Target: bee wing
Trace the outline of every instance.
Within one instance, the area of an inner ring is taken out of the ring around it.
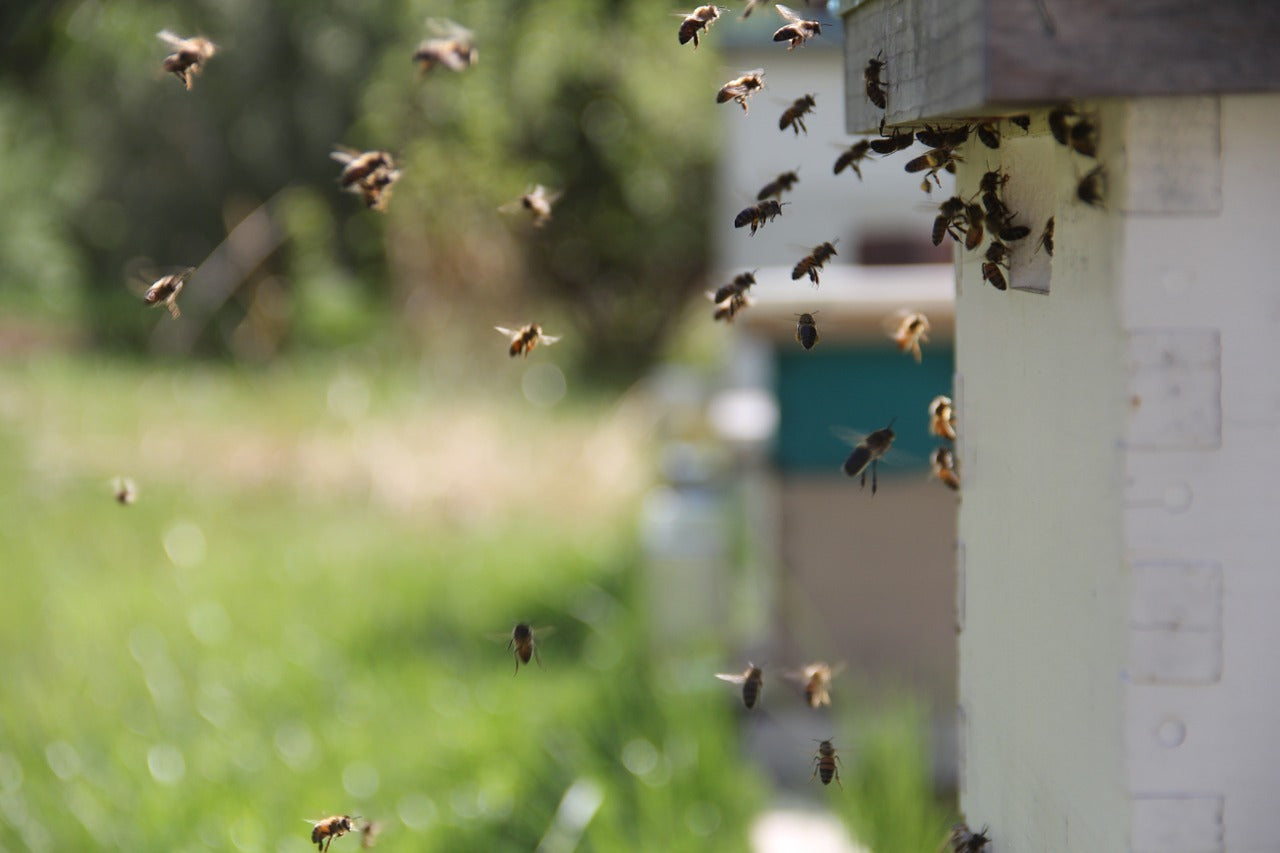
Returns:
[[[722,673],[716,673],[715,677],[724,681],[736,684],[743,684],[746,680],[746,675],[741,673],[736,674]]]
[[[798,13],[786,6],[781,4],[775,4],[775,8],[784,19],[792,23],[800,23],[803,19]]]
[[[520,330],[514,330],[509,328],[497,326],[493,328],[505,336],[510,337],[514,337],[520,334]]]
[[[171,31],[164,29],[157,33],[157,37],[173,48],[177,49],[181,48],[186,40],[177,35]]]
[[[558,335],[554,336],[544,334],[539,336],[540,343],[544,345],[551,345],[561,340],[562,336]]]
[[[474,39],[474,32],[449,19],[433,18],[427,18],[426,23],[429,30],[439,37],[469,43]]]
[[[330,153],[330,157],[341,164],[347,165],[362,153],[346,146],[339,145],[335,145],[333,150]]]

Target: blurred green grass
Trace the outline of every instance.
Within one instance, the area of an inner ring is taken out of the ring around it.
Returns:
[[[0,366],[0,566],[4,566],[5,616],[0,622],[0,849],[306,850],[309,818],[359,813],[382,823],[379,849],[532,850],[546,836],[546,849],[569,849],[584,808],[601,799],[581,838],[586,849],[635,849],[654,838],[666,849],[744,849],[748,818],[763,801],[762,785],[740,758],[731,708],[711,679],[694,688],[661,676],[650,656],[644,616],[633,609],[640,558],[631,520],[647,471],[634,415],[611,403],[580,401],[534,418],[522,397],[504,401],[436,387],[414,371],[362,369],[337,360],[257,371],[193,364],[176,367],[87,356],[43,356]],[[545,668],[531,667],[515,677],[504,635],[518,619],[556,628],[540,645]],[[125,508],[112,501],[110,478],[118,473],[138,481],[138,501]],[[437,474],[446,484],[435,491],[414,485]],[[591,474],[591,454],[603,455],[604,474]],[[557,467],[560,484],[536,482]]]

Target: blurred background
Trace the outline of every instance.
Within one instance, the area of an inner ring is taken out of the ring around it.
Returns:
[[[378,822],[380,849],[936,850],[954,813],[954,494],[928,476],[927,402],[951,389],[951,253],[928,239],[944,184],[927,197],[897,160],[861,163],[863,176],[831,174],[846,137],[839,20],[816,8],[823,35],[791,53],[770,38],[782,21],[771,8],[727,11],[696,48],[676,43],[682,7],[639,0],[162,2],[69,0],[0,6],[0,559],[8,604],[0,629],[0,850],[304,850],[312,818],[357,813]],[[338,189],[336,145],[391,151],[404,174],[383,214]],[[467,71],[419,73],[411,58],[430,17],[452,18],[475,32],[480,61]],[[896,421],[898,442],[880,471],[876,498],[838,472],[855,433]],[[161,29],[213,38],[220,50],[189,91],[162,70]],[[752,237],[730,224],[769,179],[791,169],[801,178],[781,216]],[[146,270],[198,266],[180,298],[181,320],[141,303]],[[784,674],[817,659],[839,666],[832,709],[810,710]],[[921,365],[897,351],[885,333],[900,309],[926,310],[934,325]],[[754,302],[732,326],[715,322],[705,292],[754,269]],[[538,182],[564,193],[545,229],[499,209]],[[515,362],[492,327],[537,322],[564,340]],[[753,712],[714,673],[743,671],[750,659],[766,668],[765,698]],[[761,66],[767,81],[748,112],[713,100],[723,82]],[[542,663],[517,674],[506,641],[518,620],[538,627]],[[833,738],[842,758],[842,789],[811,780],[814,739]],[[794,262],[828,239],[838,248],[818,287],[789,278]],[[806,134],[778,131],[779,114],[804,93],[816,95]],[[794,341],[795,313],[816,310],[823,342],[807,353]],[[118,477],[137,484],[134,504],[112,500]]]

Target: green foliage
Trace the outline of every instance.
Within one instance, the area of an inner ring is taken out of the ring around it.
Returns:
[[[326,370],[239,373],[207,368],[173,373],[99,361],[50,359],[0,373],[0,512],[0,563],[7,567],[0,651],[7,665],[0,690],[0,845],[4,849],[305,849],[306,819],[341,812],[371,816],[384,825],[381,849],[532,850],[554,824],[560,842],[578,837],[574,814],[600,798],[581,835],[584,849],[632,850],[640,839],[660,840],[665,850],[743,849],[745,826],[761,795],[738,756],[731,709],[709,678],[695,690],[668,688],[649,661],[645,616],[636,612],[638,559],[626,522],[634,498],[588,516],[557,511],[553,501],[479,522],[393,511],[367,492],[283,481],[270,470],[290,462],[255,450],[262,428],[284,438],[283,448],[342,434],[324,402],[334,391]],[[364,435],[387,427],[418,407],[414,382],[384,375],[373,386]],[[514,674],[504,634],[517,619],[555,627],[540,643],[544,664]],[[113,466],[133,457],[139,500],[127,508],[112,501],[108,485]]]

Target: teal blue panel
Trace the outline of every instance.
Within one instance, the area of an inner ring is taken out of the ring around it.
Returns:
[[[918,364],[908,355],[900,353],[890,344],[873,348],[839,348],[823,342],[807,353],[797,345],[776,351],[776,394],[780,409],[780,421],[774,449],[774,461],[782,472],[828,472],[840,476],[840,468],[852,445],[835,433],[848,432],[865,433],[883,427],[894,417],[895,442],[881,473],[928,468],[929,456],[940,440],[928,432],[928,404],[938,394],[951,394],[954,366],[952,349],[926,346],[923,362]]]

